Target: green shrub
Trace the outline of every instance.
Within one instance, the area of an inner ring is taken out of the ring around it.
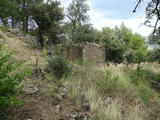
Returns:
[[[48,61],[48,67],[52,74],[57,78],[61,78],[65,76],[69,75],[70,71],[71,73],[71,68],[69,67],[69,63],[66,61],[65,60],[63,56],[58,55],[58,56],[50,58]]]
[[[28,32],[23,31],[23,34],[28,34],[32,36],[37,36],[37,31],[33,30],[31,30]]]
[[[2,25],[1,27],[0,25],[0,30],[3,31],[7,31],[8,30],[7,26]]]
[[[153,97],[153,91],[152,93],[151,89],[148,89],[150,88],[145,85],[143,85],[141,84],[138,88],[138,94],[141,98],[144,102],[145,101]]]
[[[160,83],[160,74],[157,74],[156,79],[156,81]]]
[[[92,64],[83,60],[84,59],[79,59],[75,61],[75,63],[81,66],[90,67],[92,66]]]
[[[14,64],[10,62],[11,55],[12,54],[3,52],[2,45],[0,45],[0,118],[3,118],[7,112],[9,107],[10,107],[18,103],[17,97],[20,86],[20,84],[24,77],[28,75],[30,73],[25,71],[22,72],[18,72],[16,70],[23,64]]]

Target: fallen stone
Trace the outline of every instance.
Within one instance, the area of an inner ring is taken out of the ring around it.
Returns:
[[[59,113],[60,111],[60,106],[58,104],[56,107],[56,112]]]
[[[39,88],[36,86],[32,85],[28,85],[26,86],[23,88],[22,88],[21,92],[28,95],[38,94],[39,92]]]

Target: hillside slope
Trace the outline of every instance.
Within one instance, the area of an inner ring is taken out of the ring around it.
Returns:
[[[34,73],[28,78],[23,81],[24,86],[21,91],[21,96],[18,98],[23,101],[24,105],[11,108],[11,113],[8,118],[10,120],[25,120],[29,119],[34,120],[160,120],[160,102],[159,98],[160,94],[151,88],[150,84],[146,81],[148,76],[140,76],[139,82],[138,80],[137,82],[136,69],[132,68],[127,68],[123,65],[113,66],[115,65],[105,66],[98,66],[90,64],[85,62],[81,64],[78,63],[72,64],[73,70],[74,70],[70,76],[62,79],[58,81],[52,76],[48,73],[43,71],[46,69],[46,62],[41,50],[36,49],[31,47],[27,44],[14,36],[9,36],[1,31],[0,32],[0,44],[2,44],[6,50],[14,51],[13,55],[16,60],[21,61],[26,61],[28,65],[33,67]],[[148,67],[149,64],[144,64],[142,68],[149,69],[153,72],[158,70],[160,66],[151,64],[149,65],[153,67]],[[38,66],[35,65],[38,57]]]
[[[15,53],[13,55],[16,59],[17,60],[23,61],[22,60],[26,61],[30,64],[35,65],[38,58],[38,63],[39,67],[44,68],[46,63],[44,59],[43,58],[42,51],[39,51],[41,50],[31,48],[30,46],[23,41],[19,39],[15,36],[13,34],[13,37],[10,37],[6,35],[6,34],[1,31],[0,32],[0,43],[4,45],[4,48],[7,50],[8,49],[13,52]]]

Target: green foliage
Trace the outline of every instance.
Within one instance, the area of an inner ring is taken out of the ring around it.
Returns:
[[[94,31],[92,26],[90,25],[92,24],[88,24],[89,18],[88,14],[89,8],[89,6],[87,4],[87,0],[72,0],[72,1],[69,5],[68,9],[67,10],[67,16],[69,20],[69,23],[67,23],[67,31],[66,31],[69,38],[70,39],[77,44],[82,44],[88,41],[92,41],[94,40],[93,31]]]
[[[66,61],[65,60],[63,56],[58,55],[58,56],[50,58],[48,61],[48,68],[51,72],[57,79],[68,76],[70,74],[71,70],[70,66],[69,68],[69,63]]]
[[[148,62],[156,62],[160,63],[160,49],[158,48],[156,49],[155,49],[148,51],[147,56],[147,58]]]
[[[19,18],[20,16],[19,17],[20,13],[20,9],[13,1],[9,0],[0,0],[0,12],[1,10],[0,14],[0,18],[5,26],[6,24],[7,26],[8,22],[7,19],[12,16],[16,16],[16,18]]]
[[[73,42],[79,45],[83,45],[84,44],[87,42],[95,42],[97,39],[96,33],[95,33],[94,29],[91,24],[87,24],[83,25],[77,25],[74,33],[72,36],[72,38]]]
[[[144,62],[146,60],[146,56],[147,50],[146,52],[147,49],[145,40],[142,36],[138,34],[134,34],[132,37],[132,38],[129,43],[130,48],[134,50],[135,58],[135,62],[138,63]]]
[[[151,90],[149,88],[148,90],[148,86],[147,88],[144,84],[144,87],[142,84],[138,89],[138,93],[142,100],[146,101],[147,100],[153,97],[153,94]]]
[[[85,21],[86,23],[89,18],[88,14],[87,13],[89,10],[89,6],[87,4],[87,0],[72,0],[71,4],[69,4],[69,6],[67,10],[67,17],[70,19],[71,25],[72,23],[74,28],[75,26],[75,25],[84,23]]]
[[[155,78],[155,81],[160,83],[160,74],[157,74]]]
[[[99,78],[101,75],[101,78],[97,81],[96,82],[96,83],[99,87],[101,89],[109,95],[109,94],[114,95],[114,93],[117,93],[126,89],[128,83],[124,80],[124,81],[117,75],[113,75],[112,71],[108,70],[104,71],[106,72],[99,73]]]
[[[11,58],[11,54],[9,53],[5,53],[2,51],[2,47],[0,44],[0,118],[2,118],[5,114],[7,112],[8,108],[16,104],[17,104],[18,101],[16,96],[17,96],[19,88],[19,86],[21,82],[24,78],[25,77],[31,73],[29,72],[23,72],[25,71],[19,72],[15,72],[17,69],[21,67],[21,64],[14,64],[9,62],[10,58]],[[14,71],[14,75],[13,73]]]
[[[134,52],[131,48],[131,50],[126,51],[124,55],[125,60],[127,63],[127,67],[130,63],[131,64],[135,62],[135,57]]]
[[[2,25],[1,27],[0,25],[0,30],[3,31],[7,31],[8,30],[7,26]]]
[[[99,35],[100,37],[99,36],[101,44],[104,45],[105,49],[106,57],[106,61],[109,62],[119,63],[123,62],[124,47],[120,38],[119,40],[117,35],[116,37],[116,34],[114,30],[107,27],[105,28],[103,28]]]
[[[23,33],[25,34],[28,34],[32,36],[37,36],[37,31],[33,30],[31,30],[27,32],[24,31]]]
[[[159,29],[156,29],[155,34],[154,32],[154,36],[152,32],[148,37],[148,41],[149,39],[148,43],[152,45],[155,44],[156,45],[160,45],[160,36]]]
[[[141,35],[137,34],[133,34],[131,30],[129,29],[122,23],[122,24],[119,29],[117,26],[113,29],[107,27],[102,29],[98,35],[100,40],[100,43],[105,46],[106,52],[106,61],[117,63],[121,63],[125,60],[127,64],[127,65],[133,63],[140,63],[145,61],[146,59],[146,51],[147,49],[145,40]]]
[[[150,89],[151,87],[152,82],[154,81],[158,82],[156,81],[159,80],[159,74],[155,74],[142,68],[138,68],[140,69],[131,70],[130,75],[131,76],[130,79],[132,84],[135,85],[136,88],[139,96],[141,97],[141,99],[145,101],[151,99],[153,95],[153,90]]]
[[[106,45],[105,47],[106,51],[106,61],[117,63],[122,63],[123,61],[123,55],[124,49],[121,45],[120,43],[112,42],[111,43]]]
[[[75,63],[81,66],[83,66],[87,68],[92,66],[92,64],[87,62],[82,59],[79,59],[75,61]]]
[[[60,43],[61,38],[62,34],[62,30],[60,25],[60,21],[63,20],[64,15],[63,14],[62,10],[63,10],[60,6],[60,2],[56,1],[50,1],[43,3],[44,2],[40,2],[39,4],[36,3],[32,5],[31,10],[33,18],[38,26],[38,34],[40,42],[43,48],[44,44],[44,40],[43,36],[47,36],[49,40],[48,42],[51,43],[55,44]]]

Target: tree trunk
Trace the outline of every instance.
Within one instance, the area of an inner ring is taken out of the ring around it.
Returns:
[[[12,23],[11,21],[12,26],[12,29],[15,28],[16,22],[16,14],[15,14],[11,16],[12,18]],[[13,2],[16,6],[17,5],[17,1],[15,0],[13,0]]]
[[[44,42],[43,37],[43,33],[40,29],[39,27],[38,33],[39,35],[38,34],[39,38],[39,41],[41,45],[42,49],[44,47],[44,43],[42,42]]]
[[[139,80],[140,70],[140,64],[142,63],[138,63],[137,72],[137,80]]]
[[[15,28],[16,23],[16,19],[13,15],[12,17],[12,29]]]
[[[24,13],[23,26],[23,30],[26,32],[28,32],[28,17],[29,19],[28,14],[27,8],[28,4],[26,0],[23,0],[23,9]]]

